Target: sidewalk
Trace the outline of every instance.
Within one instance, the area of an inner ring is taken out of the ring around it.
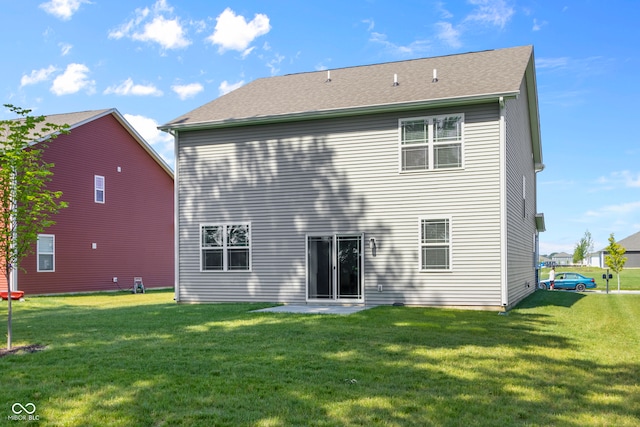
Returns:
[[[610,294],[640,294],[640,290],[622,290],[618,291],[617,288],[613,290],[610,286],[609,293]],[[600,293],[607,294],[606,289],[597,289],[593,290],[587,290],[584,292]]]

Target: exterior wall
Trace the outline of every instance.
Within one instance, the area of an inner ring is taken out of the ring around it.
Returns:
[[[507,100],[505,108],[506,152],[505,160],[506,180],[506,252],[508,307],[513,305],[536,290],[536,279],[535,238],[536,228],[535,224],[536,204],[536,177],[532,155],[532,139],[530,130],[527,93],[524,79],[520,91],[520,96],[516,99]]]
[[[640,268],[640,251],[632,250],[627,250],[624,255],[627,259],[624,266],[625,269],[630,268]],[[593,260],[591,265],[607,269],[605,259],[608,254],[607,250],[598,253],[597,261]]]
[[[36,254],[24,259],[20,266],[28,271],[19,273],[18,288],[29,294],[40,294],[123,289],[132,288],[134,277],[142,276],[145,287],[172,287],[174,278],[173,179],[149,155],[112,115],[107,115],[80,126],[50,142],[44,156],[45,160],[55,164],[53,181],[49,184],[50,188],[63,191],[63,199],[70,205],[54,218],[57,223],[43,233],[55,235],[55,272],[37,272]],[[105,204],[94,203],[94,175],[105,176]],[[113,283],[112,277],[118,277],[118,283]],[[94,242],[97,249],[91,249]]]
[[[492,104],[335,119],[182,132],[178,134],[177,179],[179,231],[179,282],[177,297],[182,302],[257,301],[304,303],[306,296],[306,238],[307,234],[364,233],[365,304],[387,304],[398,302],[407,304],[491,307],[500,306],[500,235],[499,106]],[[461,112],[465,114],[464,169],[399,173],[398,119]],[[199,225],[205,223],[252,223],[252,271],[200,272]],[[419,217],[433,215],[451,218],[452,272],[419,272]],[[371,236],[377,239],[375,255],[368,243]]]

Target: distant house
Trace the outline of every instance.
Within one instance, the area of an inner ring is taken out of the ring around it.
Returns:
[[[538,231],[544,231],[544,217],[536,211],[536,173],[543,169],[533,47],[521,47],[264,78],[252,82],[160,127],[176,136],[177,273],[175,296],[179,302],[257,301],[291,303],[404,304],[499,309],[511,307],[536,289]]]
[[[134,278],[141,277],[144,287],[172,287],[174,277],[173,174],[171,169],[115,109],[100,110],[47,116],[47,122],[70,125],[70,133],[47,142],[48,147],[44,151],[44,160],[55,164],[53,180],[49,184],[49,188],[63,192],[62,199],[70,205],[53,218],[57,223],[40,234],[34,253],[23,260],[12,278],[12,290],[23,290],[26,295],[126,289],[133,288]],[[6,290],[6,279],[0,286]]]
[[[626,249],[625,256],[627,259],[624,268],[640,268],[640,231],[616,242]],[[593,264],[600,266],[598,267],[607,268],[605,258],[608,253],[604,247],[603,249],[597,252],[594,258],[598,261]]]
[[[569,265],[573,264],[573,255],[564,252],[560,252],[553,255],[552,256],[552,262],[553,262],[557,265],[563,266],[564,265]]]

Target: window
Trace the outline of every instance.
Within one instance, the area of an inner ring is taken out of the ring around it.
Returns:
[[[438,218],[434,219],[428,218],[424,218],[420,220],[420,270],[424,271],[437,270],[451,270],[451,244],[450,219],[446,218]]]
[[[459,114],[448,115],[400,120],[400,143],[401,171],[418,171],[462,167],[462,150],[464,115]]]
[[[201,241],[201,271],[245,271],[250,270],[250,224],[217,224],[213,225],[200,225]]]
[[[96,175],[94,177],[94,201],[97,203],[105,203],[105,177]]]
[[[39,234],[37,241],[37,272],[55,272],[55,236],[51,235]]]

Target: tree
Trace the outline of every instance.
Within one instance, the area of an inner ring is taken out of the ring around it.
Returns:
[[[627,257],[623,257],[627,249],[625,248],[615,241],[614,235],[615,234],[611,233],[609,239],[608,238],[609,244],[605,249],[608,254],[605,257],[605,263],[611,270],[617,274],[618,287],[618,291],[620,291],[620,277],[619,273],[623,270],[624,265],[627,261]]]
[[[8,302],[7,337],[7,348],[11,350],[12,340],[12,314],[10,280],[14,268],[19,268],[20,260],[32,253],[39,234],[55,223],[50,217],[66,206],[66,203],[60,200],[62,192],[48,190],[47,183],[51,181],[53,164],[44,162],[42,157],[45,146],[45,140],[54,138],[61,133],[68,133],[68,126],[45,123],[46,119],[43,115],[35,117],[30,115],[31,110],[24,109],[5,103],[5,107],[22,118],[18,119],[0,121],[0,266],[6,277],[9,294]]]
[[[593,250],[593,242],[592,238],[591,233],[587,230],[584,235],[576,245],[573,256],[573,264],[584,264],[584,261]]]

